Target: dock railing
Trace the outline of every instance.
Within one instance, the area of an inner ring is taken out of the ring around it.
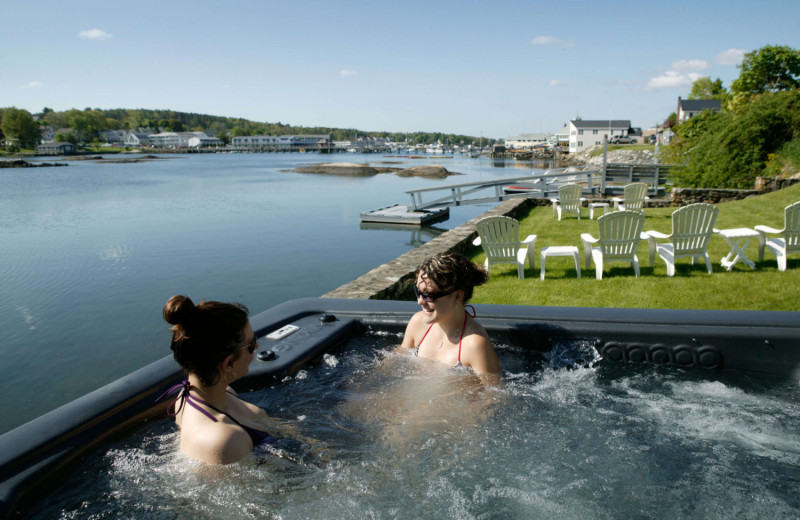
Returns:
[[[412,207],[415,211],[445,206],[456,206],[501,201],[514,197],[546,198],[557,194],[558,186],[568,182],[583,184],[585,193],[592,194],[596,193],[599,187],[596,183],[598,176],[602,173],[602,169],[595,166],[588,167],[573,167],[549,170],[541,174],[457,184],[410,190],[405,191],[411,196]],[[513,192],[504,190],[517,184],[522,184],[526,191]],[[423,194],[434,196],[443,192],[448,192],[431,200],[423,201]]]
[[[604,196],[622,193],[624,185],[633,182],[644,182],[649,184],[648,195],[655,196],[664,192],[663,186],[669,183],[670,164],[627,164],[609,163],[602,166],[589,165],[548,170],[541,174],[416,189],[406,191],[411,197],[411,206],[415,211],[447,206],[455,206],[502,201],[513,197],[546,198],[557,196],[559,185],[570,182],[582,184],[584,195],[595,196]],[[509,190],[505,189],[519,184],[524,190]],[[437,197],[430,200],[423,200],[423,195]]]

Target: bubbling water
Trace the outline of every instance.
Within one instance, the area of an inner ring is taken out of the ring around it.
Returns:
[[[484,388],[475,376],[393,350],[400,338],[394,335],[370,334],[275,387],[243,394],[244,398],[266,408],[281,428],[302,434],[307,457],[283,457],[258,453],[236,464],[217,468],[188,460],[177,449],[178,436],[171,421],[158,421],[85,462],[54,495],[30,514],[37,518],[272,518],[276,519],[323,518],[619,518],[796,517],[800,512],[800,417],[798,385],[644,366],[602,364],[589,344],[557,344],[549,354],[532,353],[519,346],[497,345],[505,377],[501,387]]]

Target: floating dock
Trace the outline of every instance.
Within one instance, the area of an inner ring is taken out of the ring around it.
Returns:
[[[419,209],[415,210],[404,205],[398,204],[360,213],[360,222],[371,222],[401,224],[416,225],[423,225],[447,219],[449,216],[449,207],[444,207],[429,209]]]

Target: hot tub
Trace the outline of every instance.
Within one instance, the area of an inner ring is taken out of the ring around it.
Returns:
[[[253,517],[420,516],[434,508],[451,517],[527,517],[546,514],[563,517],[641,515],[685,517],[723,511],[742,518],[776,510],[793,516],[800,512],[796,491],[800,476],[800,428],[797,403],[800,374],[800,315],[790,312],[680,311],[476,305],[478,316],[498,348],[507,381],[501,389],[484,389],[464,376],[429,374],[430,364],[391,353],[409,317],[419,308],[415,303],[367,300],[305,299],[289,301],[250,318],[259,339],[259,351],[248,376],[234,385],[244,396],[302,426],[312,425],[313,436],[330,445],[322,462],[308,467],[269,460],[223,468],[213,476],[175,455],[175,425],[163,418],[165,405],[153,400],[184,376],[169,356],[0,437],[0,498],[4,518],[24,510],[49,518],[57,510],[69,517],[90,504],[130,495],[133,491],[116,489],[118,482],[102,484],[109,497],[81,496],[81,483],[68,486],[79,506],[50,505],[48,510],[27,509],[47,491],[78,473],[110,474],[121,481],[148,481],[148,474],[167,482],[152,482],[148,497],[173,484],[203,491],[183,510],[181,495],[153,498],[155,509],[174,499],[180,516],[241,517],[240,503],[253,503]],[[753,459],[767,460],[755,488],[737,489],[737,482],[752,482]],[[217,492],[221,484],[231,498],[195,509],[195,504]],[[760,500],[731,501],[731,492],[762,493]],[[265,336],[288,325],[298,328],[277,341]],[[134,505],[124,516],[157,514]],[[190,477],[169,473],[186,466],[196,469]],[[697,490],[691,505],[680,502],[689,490]],[[649,509],[635,507],[656,491]],[[158,444],[154,452],[140,452],[137,445]],[[331,493],[317,502],[314,498],[319,488]],[[761,409],[766,417],[749,417]]]

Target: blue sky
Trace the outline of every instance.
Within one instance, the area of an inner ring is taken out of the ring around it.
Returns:
[[[368,131],[438,131],[499,138],[523,133],[555,131],[571,119],[630,119],[633,125],[646,128],[662,121],[677,108],[677,96],[687,97],[693,80],[702,76],[721,79],[727,88],[738,75],[742,54],[770,44],[800,48],[800,4],[797,0],[723,1],[569,1],[554,2],[460,1],[237,1],[174,0],[125,2],[0,0],[0,107],[14,106],[38,113],[43,108],[137,108],[168,109],[307,126],[355,128]]]

